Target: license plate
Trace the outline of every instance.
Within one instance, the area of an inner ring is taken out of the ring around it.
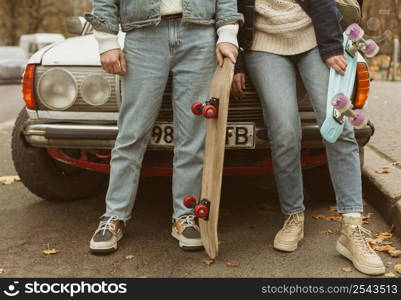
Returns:
[[[226,149],[239,149],[237,148],[246,149],[251,149],[255,148],[255,124],[247,122],[237,122],[233,123],[227,123],[226,144]],[[150,142],[150,146],[155,147],[174,147],[174,129],[172,123],[168,122],[156,122],[153,128]]]

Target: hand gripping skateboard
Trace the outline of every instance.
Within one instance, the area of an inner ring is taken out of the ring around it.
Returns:
[[[201,193],[201,197],[198,201],[194,196],[189,196],[184,199],[185,206],[193,209],[195,215],[198,219],[202,241],[206,252],[213,259],[217,258],[218,250],[218,237],[217,232],[221,189],[225,147],[226,135],[230,90],[234,73],[234,66],[229,59],[225,59],[223,67],[217,67],[212,80],[209,96],[209,100],[204,103],[195,103],[192,108],[192,112],[197,115],[202,115],[208,119],[203,170]]]
[[[344,122],[348,119],[355,128],[362,128],[368,123],[368,119],[361,110],[353,110],[353,106],[351,100],[354,88],[358,60],[359,52],[363,52],[368,57],[373,57],[380,51],[378,46],[372,39],[364,40],[364,30],[357,24],[352,24],[344,31],[344,47],[345,51],[344,55],[348,66],[345,75],[341,75],[332,68],[330,71],[330,75],[327,99],[327,107],[326,118],[320,130],[322,137],[328,142],[335,143],[343,131],[344,126]]]

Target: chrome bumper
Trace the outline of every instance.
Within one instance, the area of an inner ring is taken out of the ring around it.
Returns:
[[[118,132],[117,125],[101,125],[79,124],[63,124],[41,123],[28,123],[25,126],[23,132],[28,143],[35,147],[42,147],[47,148],[51,147],[58,148],[93,149],[113,149]],[[311,123],[302,124],[302,129],[303,139],[302,144],[303,148],[323,148],[324,146],[317,124]],[[255,149],[269,149],[268,135],[265,127],[257,125],[255,129]],[[363,146],[368,142],[374,131],[373,127],[370,123],[367,127],[355,131],[359,145]],[[160,150],[169,150],[173,146],[150,146],[149,149]]]

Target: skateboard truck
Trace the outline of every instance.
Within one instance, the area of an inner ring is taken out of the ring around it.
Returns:
[[[184,203],[185,207],[193,209],[193,211],[196,217],[204,220],[207,221],[209,217],[210,201],[204,199],[200,201],[196,201],[198,200],[194,197],[192,196],[187,196],[184,200]]]
[[[212,119],[217,118],[218,114],[219,104],[219,99],[213,97],[203,103],[199,102],[195,103],[192,107],[192,112],[196,115],[202,115],[206,118],[208,119]]]
[[[331,101],[334,108],[333,113],[333,118],[340,124],[344,124],[344,116],[348,117],[352,125],[357,128],[363,128],[367,123],[367,119],[365,115],[362,111],[357,110],[353,112],[353,106],[350,100],[344,94],[340,93],[335,96]]]
[[[361,50],[366,56],[371,58],[377,55],[380,49],[376,42],[371,39],[365,39],[364,37],[365,33],[363,29],[357,24],[352,24],[347,27],[345,32],[354,47],[350,47],[348,43],[347,47],[347,51],[353,58],[358,50]]]

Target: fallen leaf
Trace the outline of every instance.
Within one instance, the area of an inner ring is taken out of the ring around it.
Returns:
[[[206,259],[201,262],[206,265],[210,265],[214,264],[215,261],[212,259]]]
[[[15,182],[20,182],[21,180],[19,176],[3,176],[1,177],[0,178],[0,183],[4,185],[9,185]]]
[[[349,267],[343,267],[341,270],[344,272],[352,272],[352,269]]]
[[[342,217],[341,215],[328,216],[321,214],[317,214],[319,215],[312,215],[313,218],[316,219],[331,221],[339,221],[343,218]]]
[[[391,255],[389,256],[396,257],[400,257],[401,255],[401,250],[390,250],[387,252]]]
[[[6,272],[6,270],[2,268],[0,268],[0,274],[5,274]]]
[[[43,250],[42,253],[46,255],[54,255],[58,253],[60,251],[56,249],[46,249],[48,250]]]
[[[401,163],[399,162],[393,162],[392,165],[395,166],[401,166]]]
[[[391,168],[387,166],[383,166],[382,169],[389,169]]]
[[[334,230],[328,229],[326,230],[320,231],[320,234],[330,235],[333,234],[337,234],[338,232],[338,230],[332,231]]]
[[[337,208],[336,205],[331,205],[333,206],[329,206],[329,211],[336,212],[337,212]]]
[[[376,239],[378,239],[383,241],[391,239],[393,236],[393,234],[389,232],[385,232],[383,233],[378,233],[374,235],[378,238]]]
[[[399,273],[401,274],[401,264],[398,264],[394,266],[394,270],[395,270]]]
[[[127,260],[131,260],[135,258],[135,256],[133,255],[129,255],[125,256],[126,261]]]
[[[387,169],[384,169],[380,170],[376,170],[375,173],[380,174],[387,174],[391,173],[391,171]]]
[[[229,267],[233,267],[234,268],[239,266],[239,264],[235,263],[228,262],[225,264]]]
[[[389,245],[384,245],[386,246],[375,246],[374,249],[375,250],[379,252],[386,252],[398,250],[394,247]]]
[[[388,278],[393,278],[397,276],[393,273],[391,272],[390,272],[386,273],[383,275]]]

